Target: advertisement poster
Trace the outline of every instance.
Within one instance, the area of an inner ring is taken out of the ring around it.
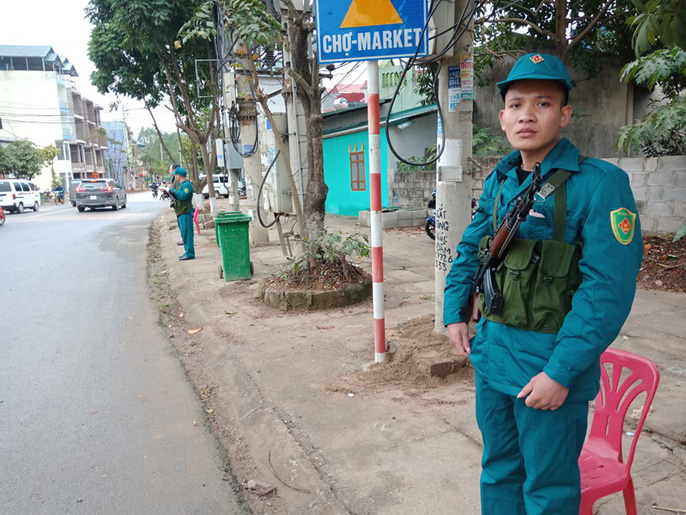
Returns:
[[[448,68],[448,94],[449,112],[455,112],[457,106],[462,98],[462,88],[461,67],[457,66],[452,66]]]

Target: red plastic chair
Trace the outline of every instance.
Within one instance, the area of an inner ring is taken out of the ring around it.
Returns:
[[[657,366],[646,358],[622,350],[608,349],[601,356],[601,388],[595,400],[595,410],[589,436],[585,443],[579,459],[582,496],[580,510],[580,515],[592,515],[593,505],[598,499],[622,490],[627,515],[637,515],[637,510],[633,483],[630,472],[638,439],[647,416],[658,386],[660,376]],[[646,394],[641,414],[635,429],[628,454],[625,458],[622,452],[622,439],[625,417],[634,400],[642,393]],[[626,367],[628,375],[622,379],[623,371]],[[605,365],[609,365],[609,374]]]
[[[194,213],[193,217],[193,221],[197,229],[198,234],[200,234],[200,228],[198,220],[199,215],[200,211],[200,207],[196,207]]]

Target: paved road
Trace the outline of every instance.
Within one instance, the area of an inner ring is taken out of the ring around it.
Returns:
[[[227,480],[217,443],[204,426],[201,407],[157,323],[156,307],[149,297],[146,280],[146,247],[150,222],[166,204],[146,194],[129,195],[129,208],[115,212],[108,210],[80,213],[70,206],[44,206],[39,212],[9,215],[0,235],[0,514],[110,514],[235,514],[247,512],[238,504],[233,480]]]

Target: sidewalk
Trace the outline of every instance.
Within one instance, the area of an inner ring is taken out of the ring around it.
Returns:
[[[258,283],[285,263],[274,227],[270,231],[270,244],[250,246],[255,275],[250,281],[227,283],[217,273],[222,259],[211,228],[196,236],[196,261],[179,262],[178,230],[168,228],[176,222],[172,211],[167,210],[153,226],[153,240],[159,234],[159,253],[151,246],[154,257],[150,271],[155,298],[168,314],[165,324],[192,381],[205,404],[213,430],[227,450],[231,468],[240,483],[277,488],[277,494],[262,495],[246,489],[246,498],[255,513],[286,514],[478,514],[481,442],[474,418],[474,398],[471,374],[443,336],[433,334],[434,290],[434,248],[422,228],[384,231],[386,329],[393,363],[369,366],[374,361],[371,300],[348,308],[309,313],[286,313],[264,306],[256,296]],[[686,317],[686,295],[639,290],[631,316],[614,346],[646,355],[659,366],[663,379],[647,425],[651,432],[642,434],[633,468],[640,514],[669,513],[652,509],[650,505],[686,509]],[[331,231],[369,232],[350,217],[326,216]],[[620,493],[595,504],[600,515],[624,514]],[[428,374],[433,364],[449,362],[459,370],[443,379]],[[154,286],[168,280],[167,301]],[[218,209],[228,209],[221,200]]]

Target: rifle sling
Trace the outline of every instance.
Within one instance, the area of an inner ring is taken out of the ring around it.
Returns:
[[[554,196],[554,216],[553,239],[559,241],[565,241],[566,221],[566,181],[572,173],[561,169],[556,171],[550,179],[544,184],[551,184],[554,188],[553,194]],[[498,223],[497,214],[502,191],[505,181],[502,179],[498,192],[496,196],[492,215],[494,234],[498,231]],[[580,159],[579,163],[584,159]]]

